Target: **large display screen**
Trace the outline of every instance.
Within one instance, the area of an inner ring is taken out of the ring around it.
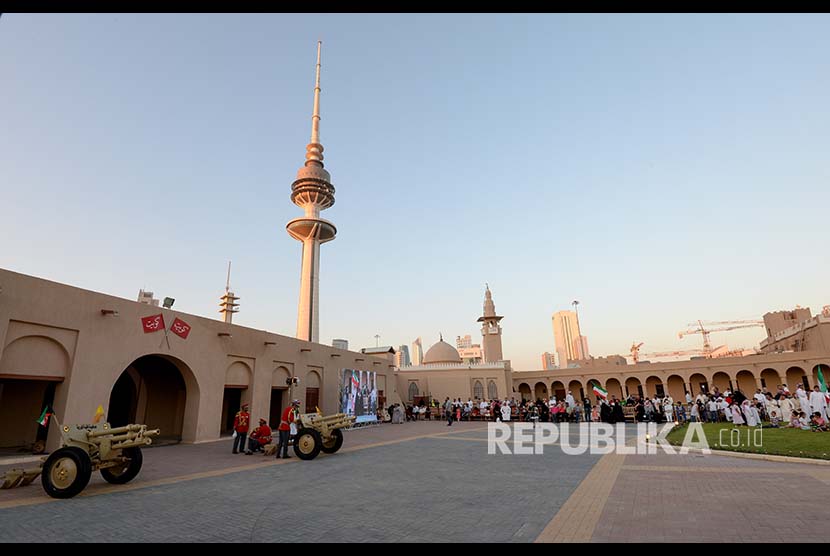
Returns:
[[[377,379],[377,372],[348,369],[343,369],[340,384],[340,412],[356,417],[356,423],[372,421],[377,421],[378,398]]]

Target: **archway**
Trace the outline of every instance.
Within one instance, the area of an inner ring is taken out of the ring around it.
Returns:
[[[758,388],[755,376],[749,370],[742,370],[737,373],[736,377],[737,387],[743,394],[749,398],[752,398]]]
[[[653,376],[649,376],[646,381],[646,392],[647,396],[652,398],[656,396],[657,397],[661,398],[664,396],[665,390],[663,386],[662,381],[659,377]]]
[[[314,412],[320,404],[321,394],[321,381],[320,376],[317,371],[311,370],[306,376],[306,389],[304,412]],[[368,384],[368,371],[365,371],[366,375],[364,375],[364,371],[359,371],[359,375],[362,388],[364,384]]]
[[[789,368],[786,373],[787,384],[790,391],[794,394],[799,384],[804,385],[806,376],[805,375],[805,371],[799,367],[795,366]]]
[[[635,377],[628,377],[625,382],[625,387],[627,396],[636,396],[642,398],[644,395],[643,389],[641,383],[639,379]]]
[[[686,390],[684,381],[682,377],[677,375],[670,375],[666,382],[668,394],[675,402],[680,402],[685,404],[685,396]]]
[[[781,383],[781,379],[780,376],[776,370],[768,367],[761,372],[761,387],[766,389],[769,393],[774,395],[778,392],[778,387]]]
[[[534,399],[542,399],[547,398],[547,385],[543,382],[536,382],[534,389]]]
[[[571,380],[568,385],[568,389],[576,402],[580,402],[585,396],[585,392],[583,386],[581,382],[577,380]]]
[[[624,399],[621,383],[616,378],[611,378],[606,381],[605,389],[607,390],[609,398],[614,397],[618,399]]]
[[[714,389],[715,387],[722,393],[728,391],[726,390],[732,391],[734,387],[731,382],[732,382],[728,374],[724,372],[720,371],[714,374],[712,379],[713,387]]]
[[[28,448],[39,440],[46,440],[48,430],[38,425],[35,419],[45,406],[52,407],[62,382],[70,371],[70,360],[69,355],[63,344],[54,339],[43,336],[23,336],[10,342],[4,349],[0,349],[0,432],[0,448]]]
[[[560,381],[554,381],[551,386],[551,392],[558,402],[565,399],[566,393],[566,389],[564,383]]]
[[[280,422],[283,409],[290,403],[289,396],[289,385],[288,381],[291,376],[287,368],[280,366],[275,369],[272,373],[270,406],[269,409],[269,425],[272,429],[276,429]],[[341,406],[338,411],[346,411]]]
[[[252,371],[249,365],[241,361],[233,361],[226,370],[225,377],[225,382],[223,394],[223,404],[220,425],[220,434],[232,434],[235,417],[240,408],[243,403],[250,403],[251,394],[250,389],[252,378]]]
[[[114,426],[130,423],[146,424],[150,429],[159,429],[161,433],[155,443],[169,443],[195,439],[196,425],[199,400],[199,389],[195,377],[189,367],[181,361],[173,357],[164,355],[146,355],[137,359],[123,371],[114,384],[109,398],[108,420]]]
[[[531,391],[530,386],[526,383],[521,383],[519,386],[519,392],[523,401],[529,400],[531,396]]]
[[[695,373],[690,376],[689,382],[690,382],[691,393],[694,398],[701,393],[708,393],[709,389],[709,385],[706,378],[703,374]]]
[[[491,380],[488,383],[488,398],[492,400],[493,399],[497,399],[498,397],[498,389],[496,384],[495,381]]]

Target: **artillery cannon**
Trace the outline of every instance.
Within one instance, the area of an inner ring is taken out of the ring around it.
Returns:
[[[28,469],[13,469],[7,472],[0,483],[0,489],[29,485],[40,474],[42,485],[48,495],[54,498],[70,498],[80,493],[87,486],[93,471],[100,470],[103,478],[113,484],[124,484],[136,477],[142,467],[143,459],[140,447],[152,444],[152,438],[161,434],[158,429],[148,430],[146,425],[131,424],[121,427],[111,428],[108,423],[94,424],[59,425],[62,437],[62,447],[43,459],[39,467]]]
[[[299,414],[297,421],[298,431],[294,441],[294,452],[302,460],[312,460],[322,451],[328,454],[332,454],[338,451],[343,443],[343,434],[341,429],[352,425],[356,418],[342,413],[324,416],[318,413]]]

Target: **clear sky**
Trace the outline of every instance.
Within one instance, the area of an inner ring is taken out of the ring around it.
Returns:
[[[0,267],[134,300],[141,287],[177,299],[175,309],[216,319],[228,259],[233,259],[232,287],[242,299],[236,323],[294,336],[302,246],[286,234],[284,224],[302,213],[288,198],[309,139],[317,39],[323,40],[321,141],[337,193],[335,206],[321,214],[338,226],[338,238],[321,248],[321,342],[345,337],[353,347],[408,343],[422,335],[425,345],[477,331],[487,281],[504,326],[504,352],[518,370],[537,369],[542,351],[553,351],[551,314],[579,299],[581,323],[593,355],[626,354],[633,339],[645,342],[644,351],[701,347],[700,335],[677,340],[677,332],[694,320],[742,320],[801,304],[817,311],[830,302],[828,242],[830,95],[830,18],[826,15],[370,15],[32,15],[4,14],[0,20],[0,204]],[[762,339],[761,329],[713,335],[713,342],[748,347]]]

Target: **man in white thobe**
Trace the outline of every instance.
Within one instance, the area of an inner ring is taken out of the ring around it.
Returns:
[[[568,408],[569,407],[573,407],[575,403],[575,400],[573,396],[571,391],[568,391],[565,400]]]
[[[804,412],[809,419],[811,411],[811,407],[808,396],[801,384],[799,384],[796,391],[796,396],[798,400],[799,404],[799,409]]]
[[[501,406],[500,410],[501,416],[503,422],[509,422],[511,417],[511,408],[506,400]]]
[[[817,412],[821,414],[822,418],[827,419],[827,401],[824,393],[820,391],[819,385],[816,385],[813,392],[810,395],[809,401],[812,413],[816,413]]]

